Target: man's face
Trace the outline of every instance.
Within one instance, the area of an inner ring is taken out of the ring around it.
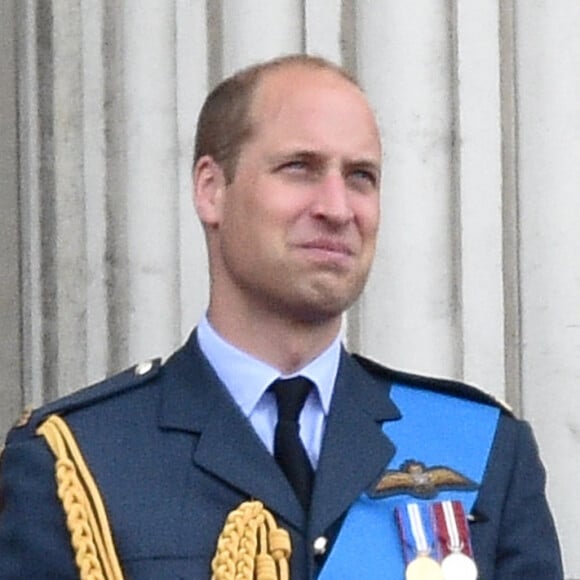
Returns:
[[[254,130],[252,136],[242,147],[233,181],[224,186],[214,219],[209,228],[213,267],[213,298],[252,313],[288,317],[302,321],[323,321],[337,318],[362,292],[373,259],[379,218],[379,191],[381,156],[380,140],[374,117],[360,91],[335,73],[298,66],[292,66],[266,74],[256,91],[251,108]]]

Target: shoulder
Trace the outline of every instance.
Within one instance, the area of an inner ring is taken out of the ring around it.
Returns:
[[[97,407],[116,398],[120,399],[125,395],[130,394],[147,385],[158,376],[161,370],[161,358],[142,362],[127,369],[98,383],[79,390],[67,396],[58,399],[34,410],[25,410],[22,416],[10,432],[8,436],[7,443],[28,438],[34,435],[37,428],[46,418],[53,414],[68,415],[82,409]]]
[[[358,354],[351,354],[355,361],[362,366],[365,370],[376,378],[386,381],[390,384],[400,384],[408,387],[430,391],[500,408],[503,413],[513,417],[513,411],[510,406],[493,395],[475,386],[459,381],[443,378],[414,374],[387,367],[373,360]]]

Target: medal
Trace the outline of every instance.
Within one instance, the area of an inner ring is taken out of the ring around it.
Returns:
[[[477,580],[477,568],[473,559],[461,552],[453,552],[444,558],[441,565],[444,580]]]
[[[445,501],[434,503],[432,508],[437,530],[437,534],[443,559],[441,565],[444,580],[477,580],[478,574],[476,565],[473,559],[469,529],[462,503],[458,501]]]
[[[441,565],[431,557],[424,555],[420,555],[409,563],[405,572],[405,580],[446,580],[443,575]]]
[[[440,564],[436,561],[437,554],[434,554],[435,542],[433,522],[428,504],[410,503],[395,508],[395,514],[400,534],[406,568],[405,575],[405,580],[444,580]]]

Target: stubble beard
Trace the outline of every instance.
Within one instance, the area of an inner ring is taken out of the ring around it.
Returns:
[[[368,270],[355,275],[352,281],[344,282],[342,287],[334,281],[319,279],[310,280],[305,284],[285,293],[265,292],[263,297],[272,313],[282,318],[286,318],[298,324],[320,326],[333,323],[340,319],[342,315],[358,298],[362,292],[368,278]]]

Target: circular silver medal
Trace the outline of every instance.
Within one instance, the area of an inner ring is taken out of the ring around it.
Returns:
[[[409,563],[405,572],[405,580],[445,580],[442,571],[441,566],[437,561],[430,557],[425,555],[420,555]]]
[[[444,558],[441,564],[444,580],[478,580],[477,568],[472,558],[460,552],[456,552],[450,554]]]

